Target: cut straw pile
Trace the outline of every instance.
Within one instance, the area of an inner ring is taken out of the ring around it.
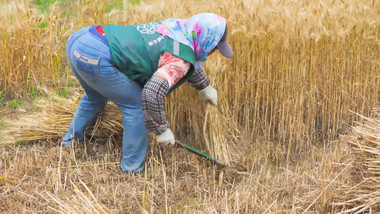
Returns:
[[[370,118],[362,116],[361,117],[365,122],[358,123],[353,129],[353,133],[345,138],[345,141],[350,144],[354,152],[355,160],[353,163],[353,169],[352,169],[350,185],[343,188],[339,191],[340,197],[344,200],[334,203],[334,205],[343,207],[343,213],[380,213],[380,109],[376,109],[374,112],[374,117]]]
[[[43,111],[26,116],[19,120],[7,121],[8,127],[6,134],[13,136],[13,141],[18,142],[44,141],[51,140],[59,140],[67,131],[74,114],[76,108],[79,103],[81,95],[77,94],[71,99],[66,100],[61,98],[57,98],[58,102],[46,103],[46,101],[36,104],[37,107],[42,107]],[[122,132],[123,127],[121,114],[117,106],[110,102],[101,113],[100,113],[94,126],[87,130],[87,137],[95,139],[105,139]]]

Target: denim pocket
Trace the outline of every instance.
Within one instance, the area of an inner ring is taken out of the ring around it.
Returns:
[[[99,71],[99,65],[100,57],[96,58],[87,56],[81,53],[77,50],[74,50],[73,57],[74,55],[75,62],[75,66],[78,72],[87,74],[88,75],[92,76],[96,79],[98,79],[100,78]]]

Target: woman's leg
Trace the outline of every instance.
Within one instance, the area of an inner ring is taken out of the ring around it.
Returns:
[[[120,72],[114,67],[104,67],[100,69],[100,75],[103,81],[102,82],[103,85],[101,93],[110,100],[119,106],[120,109],[123,116],[123,124],[124,128],[123,135],[123,151],[121,163],[121,169],[125,172],[138,172],[144,169],[144,163],[147,152],[148,144],[148,132],[145,126],[145,123],[143,119],[141,100],[142,88],[136,83]]]
[[[121,169],[125,172],[139,172],[144,169],[144,163],[147,152],[148,144],[148,132],[146,128],[144,123],[141,105],[132,105],[117,103],[120,108],[123,115],[123,124],[124,128],[123,137],[123,151],[121,163]]]
[[[145,123],[143,119],[141,100],[142,88],[135,82],[131,80],[125,75],[121,73],[118,69],[109,64],[105,61],[102,61],[99,71],[102,80],[100,93],[108,99],[113,101],[120,109],[123,116],[123,124],[124,128],[123,135],[123,151],[121,163],[121,167],[124,172],[138,172],[144,169],[144,163],[147,152],[148,144],[148,132],[145,126]]]
[[[68,41],[67,46],[67,56],[72,70],[74,74],[79,81],[83,88],[85,92],[84,96],[82,97],[79,105],[76,110],[68,131],[63,138],[62,141],[63,146],[67,147],[70,146],[73,140],[80,141],[80,142],[84,140],[84,131],[88,126],[93,124],[95,121],[99,112],[103,109],[107,101],[107,99],[102,95],[94,89],[87,83],[98,79],[98,65],[95,65],[95,63],[89,63],[79,59],[79,53],[76,49],[86,49],[77,39],[82,36],[88,32],[88,28],[84,28],[75,33],[72,38]],[[96,57],[88,55],[92,57],[96,59]],[[82,58],[87,56],[83,56]]]
[[[79,106],[77,108],[72,121],[67,132],[63,138],[62,143],[66,147],[70,146],[72,141],[75,140],[81,142],[84,140],[84,131],[88,126],[92,125],[95,121],[99,112],[103,109],[107,101],[103,96],[99,95],[95,95],[95,93],[89,93],[85,90],[86,91],[84,95],[81,99]]]

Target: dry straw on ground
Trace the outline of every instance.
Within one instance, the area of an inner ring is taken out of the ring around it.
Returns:
[[[245,0],[223,1],[167,1],[151,0],[136,4],[125,4],[122,10],[105,11],[109,2],[97,0],[91,1],[76,0],[53,5],[50,13],[42,15],[32,9],[29,1],[8,1],[0,7],[0,88],[6,88],[9,98],[21,99],[22,95],[41,96],[43,101],[33,103],[33,107],[40,105],[38,112],[7,116],[7,132],[20,142],[8,144],[1,140],[0,178],[0,211],[17,212],[130,212],[138,210],[142,212],[239,212],[243,213],[290,212],[329,212],[366,209],[375,210],[378,196],[370,190],[359,199],[352,197],[362,187],[369,187],[374,184],[369,178],[363,184],[352,188],[355,169],[350,166],[358,166],[353,154],[347,155],[347,146],[336,139],[339,134],[346,132],[352,123],[363,119],[349,110],[368,116],[379,100],[379,53],[378,48],[380,4],[372,0],[354,1],[279,1]],[[208,152],[222,161],[231,164],[238,162],[248,168],[246,172],[219,171],[201,159],[179,149],[160,147],[152,139],[145,174],[135,176],[125,175],[119,171],[121,118],[114,105],[108,105],[93,129],[88,130],[86,144],[78,149],[62,150],[58,141],[68,126],[77,103],[78,84],[70,73],[65,56],[65,41],[74,31],[92,24],[135,24],[166,19],[170,17],[185,18],[197,13],[211,11],[227,18],[230,31],[229,40],[236,55],[231,61],[214,54],[203,66],[219,94],[219,104],[217,108],[204,104],[195,90],[185,85],[167,99],[166,107],[170,124],[178,138],[195,147]],[[69,99],[56,98],[52,103],[51,90],[61,92],[68,88]],[[371,167],[361,165],[365,170],[374,168],[368,160]],[[39,27],[45,20],[47,26]]]
[[[356,123],[356,126],[352,130],[352,134],[345,137],[344,139],[352,148],[355,156],[355,160],[353,163],[353,168],[351,172],[352,181],[349,186],[343,186],[339,192],[341,197],[338,198],[345,200],[339,202],[335,202],[334,205],[346,208],[343,213],[376,213],[380,212],[380,109],[376,109],[372,118],[361,116],[364,121],[361,123]]]
[[[19,142],[33,142],[51,140],[59,141],[67,131],[68,126],[73,118],[74,113],[82,95],[84,94],[74,93],[76,94],[72,94],[73,99],[67,99],[61,98],[53,94],[50,94],[50,98],[54,98],[54,102],[51,102],[44,100],[34,103],[34,106],[44,110],[31,115],[26,116],[21,119],[6,121],[10,128],[4,132],[13,137],[8,143]],[[121,113],[115,104],[109,104],[102,112],[99,116],[96,122],[91,129],[86,131],[89,138],[93,138],[99,140],[106,140],[116,134],[122,133],[123,127]],[[4,145],[7,142],[3,142]]]

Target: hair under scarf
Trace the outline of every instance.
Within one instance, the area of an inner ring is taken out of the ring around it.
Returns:
[[[216,14],[210,13],[203,13],[192,16],[190,19],[166,19],[156,31],[161,34],[169,37],[176,41],[181,43],[190,47],[194,50],[195,54],[195,63],[196,69],[202,68],[199,61],[206,61],[208,53],[212,51],[217,45],[221,39],[225,31],[226,25],[226,20],[222,17]]]

